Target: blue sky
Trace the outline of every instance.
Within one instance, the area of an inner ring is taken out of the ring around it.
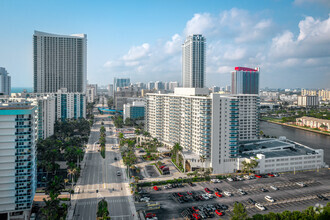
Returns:
[[[22,86],[33,87],[33,76],[32,37],[34,30],[60,34],[86,33],[88,40],[88,79],[90,83],[107,84],[112,83],[113,77],[128,76],[133,82],[164,81],[181,81],[181,45],[187,35],[195,33],[202,34],[207,38],[206,77],[208,86],[224,86],[230,83],[230,71],[236,66],[261,67],[261,87],[302,87],[307,88],[330,87],[330,0],[274,0],[264,1],[242,0],[232,1],[220,0],[188,1],[182,0],[170,1],[143,0],[137,1],[46,1],[0,0],[0,66],[5,67],[12,77],[12,87]]]

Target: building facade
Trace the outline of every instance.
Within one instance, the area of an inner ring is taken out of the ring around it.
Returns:
[[[182,46],[182,83],[183,87],[192,88],[204,88],[205,84],[205,54],[206,48],[205,50],[206,39],[201,35],[192,35],[187,37],[187,38]]]
[[[251,69],[253,68],[241,67],[235,67],[235,71],[232,71],[231,76],[232,77],[231,82],[232,82],[231,89],[231,93],[234,94],[259,94],[259,80],[260,70],[259,68]]]
[[[34,93],[52,93],[57,91],[62,88],[66,88],[68,92],[75,92],[86,93],[87,74],[87,34],[59,35],[36,31],[34,32],[33,39],[34,75]]]
[[[10,95],[11,93],[11,78],[8,74],[8,73],[5,68],[1,67],[0,68],[0,94],[5,95]]]
[[[313,96],[307,95],[309,96],[298,96],[298,100],[297,102],[298,106],[307,107],[314,107],[319,106],[319,97],[317,96]]]
[[[145,110],[145,102],[133,102],[132,104],[128,103],[129,104],[124,104],[123,111],[123,119],[125,122],[126,118],[129,118],[135,120],[144,120]]]
[[[31,210],[36,188],[36,151],[35,147],[37,138],[37,107],[29,105],[31,103],[2,103],[0,106],[0,175],[1,179],[0,188],[0,214],[6,215],[6,219],[29,219],[30,211]]]
[[[93,103],[95,100],[97,96],[97,84],[89,84],[87,85],[86,94],[86,99],[88,103]]]
[[[259,126],[257,126],[259,111],[259,100],[257,95],[224,95],[213,93],[210,96],[208,89],[196,88],[176,88],[174,94],[147,94],[145,121],[145,130],[149,132],[151,136],[161,141],[165,146],[172,147],[175,143],[179,143],[183,148],[183,156],[185,159],[185,169],[190,170],[203,167],[212,167],[214,173],[221,173],[232,172],[237,169],[238,143],[239,139],[254,140],[259,138]],[[206,159],[203,163],[201,157]]]
[[[54,94],[56,98],[56,108],[55,106],[56,112],[56,120],[61,120],[63,121],[67,119],[73,119],[86,118],[86,97],[85,93],[70,93],[65,90],[66,89],[62,89],[55,93]]]
[[[117,88],[122,88],[130,86],[130,78],[114,78],[114,83],[113,85],[114,93],[119,89]]]
[[[314,118],[312,117],[310,117],[304,116],[300,118],[296,118],[296,124],[300,126],[306,126],[312,128],[316,128],[328,131],[329,129],[330,131],[330,120]]]

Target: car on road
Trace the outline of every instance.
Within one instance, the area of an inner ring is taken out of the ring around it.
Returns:
[[[229,197],[232,196],[231,192],[227,191],[224,191],[224,194]]]
[[[121,172],[119,171],[117,171],[117,176],[121,176]]]
[[[248,198],[247,202],[250,204],[255,205],[256,203],[253,199],[249,198]]]
[[[324,196],[320,194],[317,194],[317,197],[322,200],[327,200],[329,199]]]
[[[210,193],[211,193],[211,190],[208,188],[204,188],[205,192]]]
[[[296,186],[297,185],[301,187],[306,187],[306,185],[302,182],[296,182]]]
[[[224,214],[224,212],[222,212],[219,210],[215,210],[215,213],[219,216],[223,216]]]
[[[263,211],[265,210],[265,207],[259,203],[256,203],[255,206],[259,209]]]
[[[240,189],[238,189],[239,193],[242,195],[246,195],[247,194],[244,190]]]
[[[272,202],[272,203],[276,201],[271,197],[267,195],[267,196],[264,197],[267,201]]]
[[[233,178],[228,177],[227,180],[231,182],[235,181],[233,179]]]
[[[215,195],[220,198],[224,196],[220,193],[218,192],[217,192],[215,192]]]
[[[139,200],[142,202],[149,202],[150,200],[150,198],[148,197],[144,197]]]
[[[273,185],[271,185],[270,188],[274,190],[279,190],[279,188]]]

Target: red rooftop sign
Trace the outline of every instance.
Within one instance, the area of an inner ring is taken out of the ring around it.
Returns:
[[[243,67],[235,67],[235,70],[238,71],[255,71],[256,73],[257,70],[251,68]]]

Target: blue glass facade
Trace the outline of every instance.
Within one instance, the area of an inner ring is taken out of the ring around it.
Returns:
[[[130,118],[133,119],[143,119],[145,114],[145,107],[143,106],[131,106],[130,109]]]

